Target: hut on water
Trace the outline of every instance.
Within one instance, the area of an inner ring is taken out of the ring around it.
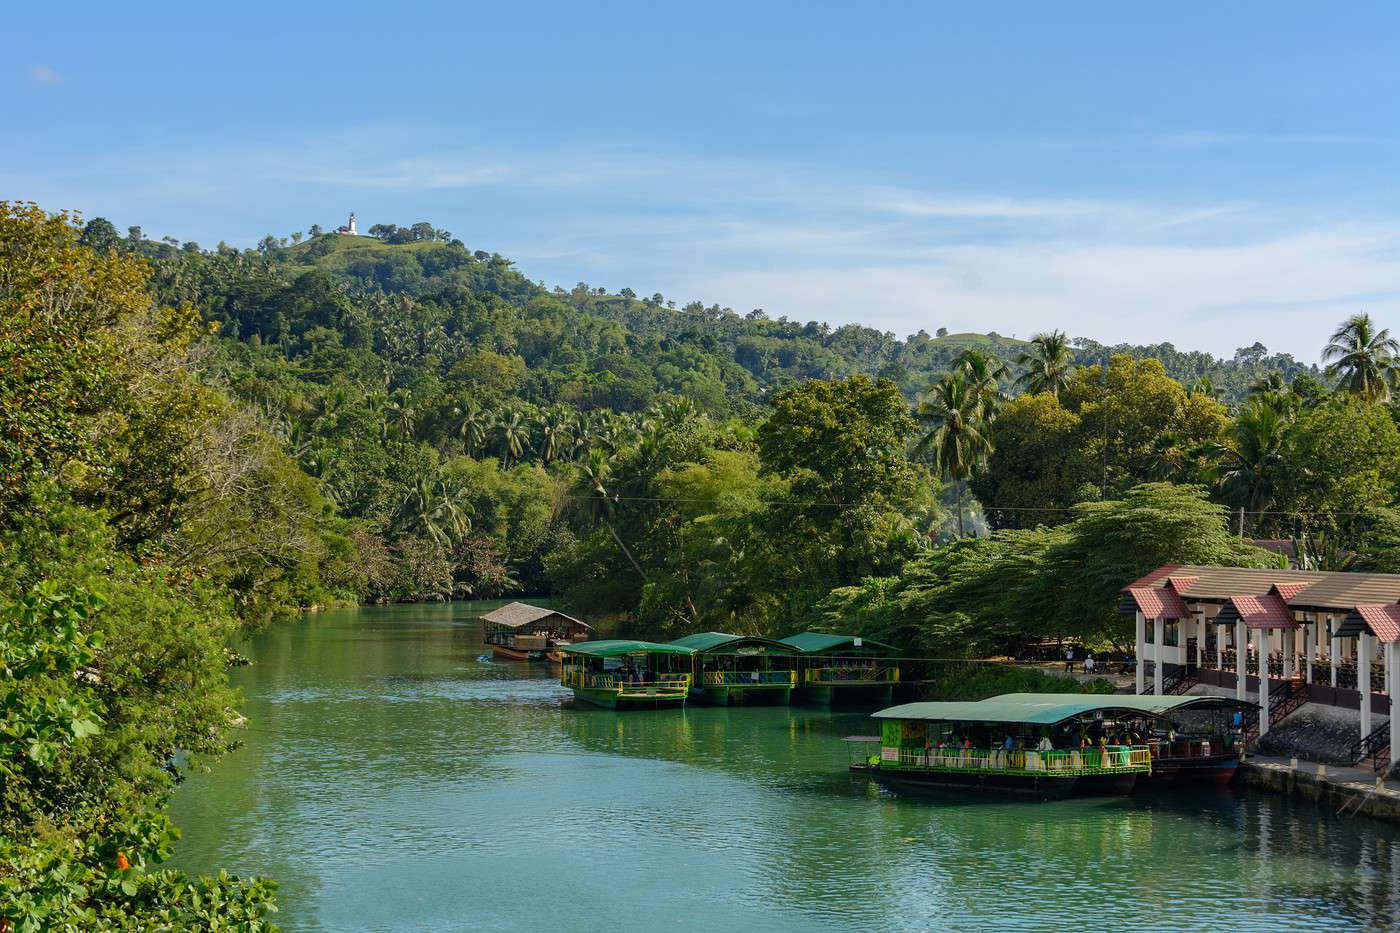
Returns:
[[[592,627],[578,619],[555,610],[519,602],[511,602],[482,616],[485,627],[485,642],[491,646],[494,655],[507,660],[560,660],[560,653],[564,647],[586,640],[591,636]]]

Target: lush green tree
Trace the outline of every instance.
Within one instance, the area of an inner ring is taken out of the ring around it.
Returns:
[[[1235,417],[1224,441],[1208,446],[1207,455],[1211,459],[1210,475],[1217,485],[1220,500],[1232,509],[1244,509],[1253,528],[1268,529],[1277,526],[1277,516],[1272,515],[1288,467],[1284,453],[1286,436],[1292,416],[1291,406],[1282,396],[1264,394],[1251,399]]]
[[[1368,510],[1393,505],[1400,490],[1400,434],[1387,409],[1355,398],[1342,398],[1302,412],[1288,431],[1281,453],[1287,466],[1278,490],[1278,508],[1311,533],[1340,534],[1349,539]]]

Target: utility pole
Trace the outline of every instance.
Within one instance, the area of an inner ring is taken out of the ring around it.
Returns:
[[[1245,510],[1243,506],[1241,506],[1238,511],[1237,530],[1238,537],[1243,538],[1244,536],[1244,528]]]

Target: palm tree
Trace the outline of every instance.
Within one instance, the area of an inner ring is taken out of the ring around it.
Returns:
[[[528,447],[528,427],[519,411],[512,411],[509,416],[499,421],[496,427],[503,456],[503,466],[509,467],[512,458],[519,459]]]
[[[1400,343],[1390,337],[1388,329],[1377,330],[1370,315],[1363,312],[1350,317],[1332,334],[1329,344],[1322,350],[1321,359],[1329,364],[1326,370],[1328,376],[1337,379],[1340,388],[1370,402],[1387,402],[1397,382],[1397,357],[1400,353]]]
[[[579,465],[579,476],[575,487],[576,495],[585,502],[585,511],[593,521],[604,525],[638,574],[645,581],[647,576],[638,562],[622,540],[612,522],[617,497],[612,494],[609,484],[611,477],[611,466],[609,458],[602,450],[594,448],[589,451],[586,460]]]
[[[465,455],[474,458],[480,450],[493,426],[491,422],[490,414],[484,410],[473,400],[467,400],[454,408],[454,415],[458,418],[456,432],[462,441]]]
[[[1064,387],[1074,363],[1066,334],[1057,330],[1032,336],[1029,349],[1018,355],[1017,364],[1027,369],[1016,381],[1029,394],[1048,392],[1057,397]]]
[[[1188,395],[1193,396],[1200,396],[1211,399],[1219,400],[1222,394],[1221,390],[1215,386],[1209,375],[1203,373],[1188,389]]]
[[[930,456],[935,470],[942,479],[953,479],[956,490],[959,538],[965,534],[963,515],[963,483],[990,452],[991,444],[986,429],[984,401],[964,372],[955,372],[934,383],[919,405],[915,416],[926,426],[916,445],[916,450]]]
[[[1249,385],[1247,392],[1249,396],[1280,394],[1286,392],[1288,388],[1280,371],[1272,370],[1259,376]]]
[[[541,435],[543,443],[541,453],[545,465],[564,456],[571,442],[570,418],[562,412],[552,412],[542,419]]]
[[[407,440],[412,437],[417,423],[417,412],[413,402],[411,390],[401,389],[395,391],[385,406],[386,423],[399,434],[401,439]]]
[[[1242,508],[1259,516],[1257,524],[1266,524],[1264,514],[1274,506],[1286,464],[1283,453],[1283,444],[1291,409],[1286,399],[1279,396],[1255,396],[1244,405],[1231,428],[1232,435],[1226,443],[1210,445],[1206,454],[1214,463],[1209,473],[1217,484],[1222,500],[1233,508]]]
[[[471,507],[462,487],[447,482],[440,476],[432,476],[425,473],[416,479],[393,516],[392,525],[399,532],[421,534],[445,546],[449,546],[463,538],[471,529]]]
[[[981,402],[983,420],[989,422],[995,417],[1005,399],[1000,381],[1008,375],[1008,368],[1002,360],[989,353],[974,349],[965,349],[955,361],[955,366],[962,373]]]

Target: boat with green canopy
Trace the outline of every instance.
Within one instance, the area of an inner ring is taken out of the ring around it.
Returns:
[[[1153,757],[1144,737],[1150,725],[1191,706],[1210,706],[1219,697],[1058,694],[1008,694],[980,701],[908,703],[874,713],[881,726],[880,736],[855,737],[855,741],[878,743],[878,750],[851,767],[895,788],[930,788],[991,790],[1055,800],[1071,794],[1108,795],[1130,793],[1140,776],[1151,774]]]
[[[658,708],[672,706],[683,706],[692,683],[692,650],[683,646],[632,640],[609,639],[562,646],[561,685],[571,688],[576,699],[584,703],[607,708]]]
[[[694,650],[692,696],[715,705],[768,704],[787,704],[797,683],[797,661],[795,649],[783,643],[765,638],[717,632],[704,632],[683,637],[669,643]]]
[[[800,701],[819,705],[864,704],[880,705],[890,703],[894,685],[899,682],[900,670],[894,660],[897,650],[891,646],[852,635],[811,632],[796,633],[778,641],[798,654],[800,659],[797,697]]]

